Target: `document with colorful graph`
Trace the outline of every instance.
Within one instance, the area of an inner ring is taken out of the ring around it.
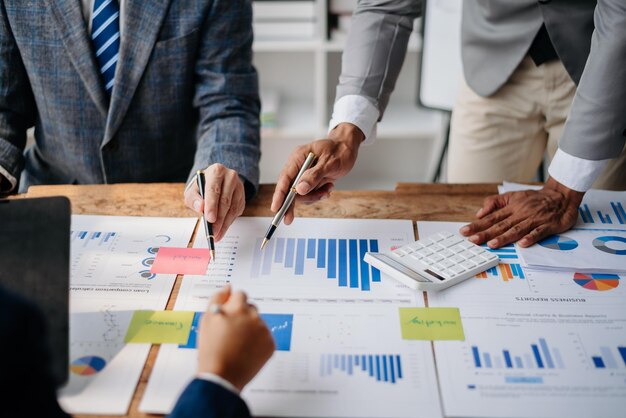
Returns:
[[[242,394],[254,416],[310,417],[442,417],[430,341],[402,340],[399,310],[397,306],[355,304],[351,306],[325,303],[257,303],[262,318],[270,329],[276,343],[276,352],[255,379],[245,389]],[[198,366],[195,334],[186,345],[162,345],[139,408],[142,412],[167,413],[172,409],[179,395],[195,375]]]
[[[387,249],[414,241],[413,225],[410,221],[351,220],[333,219],[298,219],[290,226],[282,225],[263,252],[260,248],[261,241],[271,220],[267,218],[238,218],[230,229],[226,237],[216,245],[217,256],[205,276],[185,276],[174,309],[196,311],[196,325],[213,292],[227,283],[247,292],[251,301],[256,304],[275,339],[277,350],[270,361],[242,394],[255,416],[322,417],[437,417],[441,415],[430,341],[405,341],[402,337],[399,306],[423,306],[421,295],[384,276],[361,260],[365,252]],[[165,413],[171,411],[177,397],[194,375],[197,365],[196,338],[193,331],[186,345],[162,345],[140,406],[142,412]],[[206,239],[196,238],[194,246],[207,247]]]
[[[151,274],[150,269],[160,246],[186,247],[193,234],[197,218],[155,218],[73,215],[71,236],[70,307],[70,378],[59,394],[59,401],[67,413],[113,414],[122,415],[126,413],[149,351],[150,344],[125,345],[124,338],[133,310],[162,310],[166,306],[176,275],[172,274]]]
[[[391,279],[362,260],[366,252],[387,250],[415,241],[412,221],[398,220],[370,220],[298,218],[290,225],[281,225],[264,249],[259,249],[271,218],[243,217],[235,221],[224,238],[216,246],[216,258],[210,265],[206,276],[185,275],[197,286],[191,293],[181,294],[179,298],[200,298],[205,306],[212,292],[226,283],[246,291],[252,300],[276,302],[285,301],[327,301],[333,303],[389,303],[412,304],[419,294]],[[194,248],[207,248],[206,239],[199,234],[194,241]]]
[[[442,292],[429,293],[429,300],[443,301],[441,306],[458,306],[469,297],[486,302],[499,301],[513,303],[517,298],[532,297],[574,298],[584,300],[586,304],[599,305],[619,305],[626,306],[626,276],[614,273],[546,270],[537,270],[522,266],[518,251],[515,246],[509,245],[496,250],[491,250],[499,256],[501,261],[499,265]],[[418,233],[427,235],[435,231],[455,232],[464,224],[453,222],[417,222]]]
[[[477,302],[468,298],[459,305],[465,333],[465,341],[434,341],[434,347],[445,416],[484,417],[525,417],[582,418],[594,417],[621,418],[626,407],[626,312],[622,306],[588,305],[580,298],[535,297],[517,297],[515,302],[491,303]],[[436,296],[428,303],[434,306],[449,305]]]

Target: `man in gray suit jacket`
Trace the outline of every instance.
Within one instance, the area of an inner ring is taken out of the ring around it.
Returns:
[[[527,246],[550,234],[568,229],[576,222],[577,209],[582,197],[613,158],[619,157],[625,145],[626,121],[621,103],[626,95],[626,4],[621,0],[577,1],[557,0],[547,1],[466,0],[464,4],[462,46],[465,78],[475,95],[492,97],[508,87],[519,88],[516,72],[530,65],[537,67],[558,57],[562,72],[579,84],[557,151],[549,169],[551,176],[542,191],[514,193],[488,199],[477,215],[480,219],[460,231],[476,243],[488,241],[494,248],[519,239],[520,245]],[[328,138],[300,147],[294,151],[279,179],[272,203],[272,210],[277,210],[308,151],[319,154],[318,163],[304,175],[297,189],[302,201],[314,201],[328,194],[333,182],[349,172],[355,162],[360,144],[374,137],[376,122],[382,117],[403,61],[413,20],[420,12],[420,2],[409,0],[361,0],[353,16],[352,27],[343,57],[340,81]],[[494,131],[503,138],[500,148],[521,130],[545,121],[546,115],[536,111],[535,119],[517,123],[501,124]],[[505,109],[495,116],[512,119],[521,99],[512,95],[498,104]],[[509,152],[517,160],[524,161],[529,155],[520,147]],[[625,180],[623,156],[614,173]],[[532,103],[525,106],[553,106],[557,101],[550,98],[544,103]],[[284,219],[287,224],[293,219],[293,208]],[[539,149],[537,165],[545,149],[545,144]],[[487,117],[494,112],[481,110]],[[552,95],[551,90],[540,94]],[[529,85],[522,83],[521,90]],[[625,185],[618,182],[618,189]]]
[[[189,180],[196,170],[207,169],[206,204],[202,201],[193,182],[184,195],[186,203],[197,211],[204,209],[218,239],[235,217],[243,212],[246,197],[251,198],[258,186],[259,134],[259,105],[257,73],[251,63],[252,53],[251,5],[249,0],[2,0],[0,4],[0,192],[7,193],[25,189],[32,184],[147,182],[175,182]],[[24,153],[26,130],[35,126],[35,144]]]

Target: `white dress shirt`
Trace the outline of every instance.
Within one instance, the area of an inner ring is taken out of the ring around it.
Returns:
[[[588,160],[573,156],[560,149],[558,149],[549,167],[549,173],[552,178],[570,189],[581,192],[585,192],[591,188],[595,180],[602,172],[610,160]],[[332,118],[329,124],[329,132],[341,123],[351,123],[358,127],[365,136],[364,145],[373,142],[376,137],[376,126],[380,112],[366,97],[358,95],[346,95],[337,100],[334,105]]]

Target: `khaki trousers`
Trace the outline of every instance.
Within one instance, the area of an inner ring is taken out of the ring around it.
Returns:
[[[499,182],[505,181],[526,182],[532,181],[544,157],[548,166],[556,151],[576,88],[559,59],[537,67],[530,57],[526,57],[521,63],[504,86],[493,95],[488,97],[478,96],[463,80],[452,116],[447,175],[449,182],[458,183]],[[626,191],[626,151],[620,157],[611,161],[593,187]]]

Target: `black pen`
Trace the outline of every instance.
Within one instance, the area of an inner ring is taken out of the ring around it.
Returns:
[[[202,215],[202,219],[204,224],[205,232],[212,260],[215,260],[215,248],[214,237],[212,228],[212,224],[207,221],[205,217],[203,211]],[[199,190],[199,193],[204,202],[204,198],[205,182],[204,173],[199,169],[196,174],[196,179]]]

